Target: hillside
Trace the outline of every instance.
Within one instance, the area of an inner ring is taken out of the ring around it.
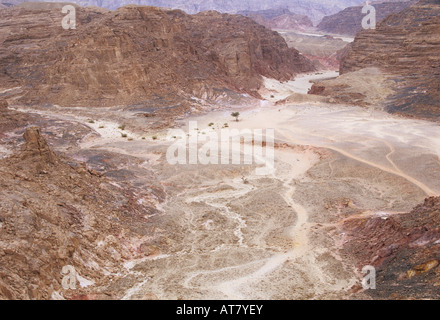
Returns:
[[[313,27],[312,21],[306,16],[293,13],[288,9],[270,9],[272,10],[250,11],[240,11],[237,13],[251,18],[255,21],[265,26],[270,29],[275,29],[292,30],[303,31],[309,29]]]
[[[351,48],[341,60],[340,75],[338,79],[316,83],[310,92],[334,97],[338,102],[370,105],[376,107],[384,108],[389,112],[436,121],[440,119],[440,107],[438,103],[440,96],[440,0],[423,0],[399,13],[391,15],[379,24],[376,30],[371,30],[359,32]],[[374,91],[365,90],[368,83],[382,83],[380,87]],[[377,71],[371,72],[364,71],[373,69]],[[377,96],[371,100],[373,93]]]
[[[362,30],[362,19],[366,16],[362,12],[362,6],[356,6],[347,8],[333,15],[324,17],[322,21],[318,24],[317,29],[322,32],[341,35],[354,36],[360,31]],[[400,2],[378,3],[373,4],[376,10],[376,22],[378,23],[391,14],[399,12],[405,9],[416,1],[398,1]]]
[[[176,103],[189,100],[193,97],[214,100],[228,91],[258,96],[257,92],[262,83],[262,76],[283,80],[291,79],[295,74],[313,70],[312,64],[294,49],[289,48],[282,37],[246,17],[208,12],[191,16],[179,10],[164,10],[152,7],[129,6],[113,11],[97,8],[77,8],[77,30],[64,30],[58,22],[63,16],[59,9],[52,8],[50,4],[42,5],[24,4],[0,11],[0,81],[3,90],[20,87],[22,91],[18,101],[27,104],[56,104],[64,106],[75,106],[86,105],[95,107],[136,104],[163,99]]]

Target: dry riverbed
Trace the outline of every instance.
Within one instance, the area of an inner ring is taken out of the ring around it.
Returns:
[[[134,173],[133,181],[140,183],[150,178],[141,168],[151,169],[166,191],[167,201],[157,204],[158,214],[149,218],[151,226],[167,240],[157,245],[157,251],[149,257],[126,262],[121,268],[121,276],[107,287],[122,299],[315,299],[348,298],[350,289],[361,281],[360,270],[356,270],[350,257],[341,254],[340,249],[345,237],[337,232],[340,220],[359,215],[382,215],[409,211],[427,196],[440,194],[440,138],[437,124],[400,118],[376,110],[372,112],[363,108],[321,104],[305,104],[276,106],[270,101],[264,101],[253,108],[240,110],[239,123],[230,117],[231,110],[217,111],[181,120],[182,129],[189,135],[203,136],[212,131],[218,132],[227,122],[229,129],[275,129],[275,172],[264,176],[254,174],[258,165],[170,165],[166,159],[167,148],[176,141],[168,136],[166,130],[159,132],[154,140],[138,130],[130,131],[130,123],[123,131],[116,119],[104,111],[96,110],[98,121],[92,122],[88,116],[74,111],[67,114],[58,109],[32,110],[40,116],[81,125],[87,130],[75,146],[59,147],[67,154],[101,170],[99,159],[86,155],[106,152],[125,161],[120,163],[120,168]],[[284,85],[272,81],[266,85],[279,100],[292,92],[304,93],[311,85],[308,80],[317,79],[315,74]],[[188,121],[197,121],[198,129],[188,133]],[[31,112],[23,108],[16,109]]]

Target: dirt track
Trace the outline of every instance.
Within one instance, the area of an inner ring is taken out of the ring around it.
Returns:
[[[119,298],[132,299],[150,297],[162,299],[311,299],[346,298],[351,287],[360,282],[359,270],[355,270],[349,256],[340,256],[339,247],[345,236],[337,233],[337,222],[355,215],[378,215],[409,210],[427,196],[440,194],[439,131],[436,125],[428,122],[398,118],[379,111],[371,112],[360,108],[323,105],[291,105],[280,107],[267,103],[262,106],[241,112],[240,122],[233,121],[229,115],[231,110],[215,112],[185,120],[196,120],[200,130],[188,134],[203,135],[204,131],[212,130],[208,124],[212,122],[215,128],[228,122],[230,129],[256,129],[275,128],[275,173],[267,176],[255,176],[256,165],[169,165],[165,158],[167,148],[173,142],[166,139],[166,131],[159,133],[157,140],[142,139],[142,133],[127,131],[133,142],[122,137],[116,119],[103,113],[99,115],[101,122],[89,123],[87,116],[78,112],[67,116],[60,110],[33,111],[50,118],[80,123],[95,132],[82,138],[79,149],[89,149],[94,152],[106,151],[143,160],[140,165],[131,163],[129,168],[136,166],[147,166],[153,169],[167,191],[167,202],[158,205],[161,214],[151,217],[151,223],[161,235],[166,234],[167,244],[158,245],[159,253],[146,259],[128,262],[122,267],[128,275],[110,284],[108,288],[119,293]],[[139,171],[136,177],[137,181],[147,180]],[[72,150],[71,155],[76,156],[78,150]]]

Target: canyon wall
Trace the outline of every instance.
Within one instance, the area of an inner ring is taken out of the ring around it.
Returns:
[[[440,118],[440,0],[423,0],[403,11],[392,15],[379,24],[376,30],[363,31],[358,34],[351,49],[342,59],[340,70],[341,74],[345,74],[365,68],[376,67],[389,76],[392,82],[392,87],[395,92],[386,103],[386,109],[391,112],[435,120]]]
[[[28,104],[41,104],[48,103],[69,106],[88,105],[92,107],[134,104],[159,97],[174,96],[193,96],[206,99],[214,99],[228,90],[258,96],[257,91],[262,83],[262,76],[283,80],[291,79],[295,74],[314,70],[310,61],[288,46],[281,36],[245,17],[214,12],[206,12],[191,16],[179,10],[164,10],[152,7],[129,6],[113,11],[97,8],[77,8],[77,30],[64,30],[61,26],[62,15],[59,4],[41,4],[25,4],[0,11],[0,79],[3,89],[21,87],[24,93],[18,101]]]
[[[324,17],[317,27],[319,31],[334,34],[354,36],[360,31],[362,30],[362,20],[367,15],[362,13],[362,6],[356,6],[347,8],[333,15]],[[388,16],[393,13],[399,12],[405,9],[416,1],[401,1],[403,2],[381,3],[373,4],[376,10],[376,22],[379,23]]]
[[[381,108],[393,113],[435,121],[440,120],[440,0],[423,0],[400,12],[390,15],[378,25],[375,30],[364,30],[358,33],[350,48],[342,54],[340,69],[340,75],[337,79],[317,82],[313,86],[310,93],[318,94],[332,97],[336,102]]]

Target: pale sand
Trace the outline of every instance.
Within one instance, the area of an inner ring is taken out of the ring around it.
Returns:
[[[3,158],[7,157],[12,154],[11,150],[10,150],[4,146],[0,145],[0,159]]]
[[[261,93],[264,99],[274,102],[279,100],[283,100],[294,93],[307,94],[310,89],[311,89],[312,85],[311,81],[316,80],[332,78],[336,77],[340,74],[336,71],[326,71],[328,72],[303,74],[296,76],[294,80],[289,81],[281,83],[280,81],[274,79],[264,78],[264,83],[266,90],[262,91]]]
[[[400,148],[411,149],[413,153],[426,153],[440,156],[440,131],[437,124],[426,121],[399,118],[378,110],[372,111],[357,107],[337,106],[333,105],[321,106],[289,106],[277,107],[271,105],[242,112],[238,123],[226,112],[213,113],[190,119],[198,122],[200,128],[208,127],[208,123],[228,123],[231,129],[258,129],[273,128],[277,131],[274,139],[294,144],[307,145],[330,149],[390,173],[404,177],[417,185],[429,195],[440,195],[440,189],[439,184],[426,177],[428,181],[414,177],[413,173],[406,174],[388,157]],[[388,152],[382,155],[373,152],[376,147],[385,147]]]
[[[358,217],[376,215],[385,217],[396,212],[409,210],[427,196],[440,194],[440,139],[438,125],[424,121],[399,118],[380,111],[371,111],[356,107],[328,105],[290,105],[278,107],[268,100],[252,109],[241,109],[240,121],[236,122],[230,115],[233,110],[211,112],[204,115],[191,117],[182,122],[184,131],[189,120],[196,121],[199,132],[193,131],[188,134],[202,136],[204,132],[218,131],[227,122],[230,129],[258,129],[275,128],[275,142],[288,144],[292,147],[278,147],[275,151],[275,173],[265,177],[255,175],[256,166],[205,165],[191,166],[170,166],[164,156],[173,139],[166,140],[167,132],[162,132],[158,141],[137,141],[130,143],[121,138],[114,118],[88,125],[87,118],[68,115],[71,119],[94,128],[98,134],[88,137],[81,146],[112,151],[147,159],[166,188],[167,200],[157,208],[163,213],[150,218],[152,224],[166,237],[167,249],[163,249],[159,256],[126,263],[128,275],[119,281],[114,281],[110,290],[120,293],[120,297],[127,299],[141,298],[151,293],[162,299],[186,298],[191,299],[286,299],[345,298],[349,288],[360,281],[358,270],[354,270],[351,260],[340,256],[337,245],[343,242],[343,235],[335,234],[337,223],[349,213]],[[269,81],[278,92],[277,98],[309,88],[312,74],[287,84]],[[344,208],[339,205],[343,199],[351,199],[352,207]],[[98,118],[105,119],[104,114],[97,114]],[[207,125],[214,122],[214,130]],[[102,123],[106,128],[98,129]]]

